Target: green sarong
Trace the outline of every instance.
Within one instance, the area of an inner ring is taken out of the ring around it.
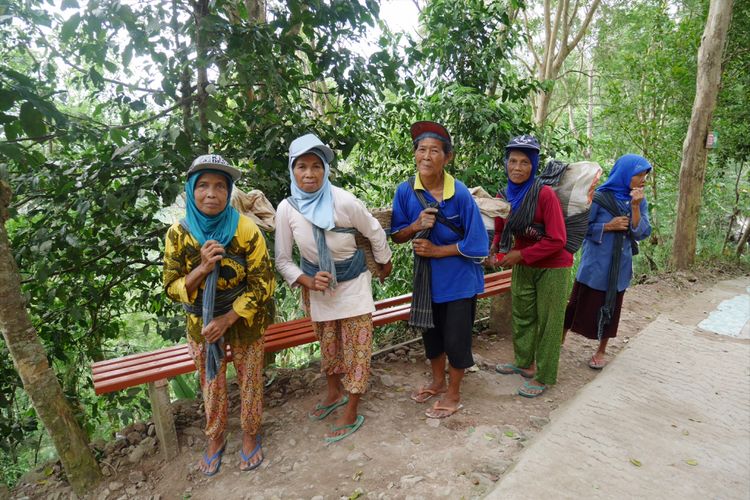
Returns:
[[[537,366],[535,380],[547,385],[556,384],[557,378],[558,366],[565,312],[568,296],[570,268],[536,268],[518,264],[513,266],[511,286],[512,302],[512,320],[513,342],[516,366],[529,369],[535,361]]]

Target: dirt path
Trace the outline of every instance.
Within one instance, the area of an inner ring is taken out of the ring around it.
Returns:
[[[361,407],[366,419],[365,425],[352,437],[327,447],[321,440],[329,422],[311,422],[306,415],[324,393],[325,384],[315,367],[292,372],[279,372],[268,390],[263,429],[265,463],[256,471],[240,474],[238,452],[241,436],[237,415],[238,403],[236,393],[232,400],[229,441],[221,472],[210,479],[196,473],[194,467],[203,449],[201,406],[198,402],[182,405],[176,409],[183,454],[166,465],[156,454],[132,466],[121,460],[113,473],[91,497],[104,499],[137,498],[263,499],[312,498],[478,498],[487,493],[523,450],[526,442],[548,422],[549,414],[598,374],[586,365],[594,344],[576,335],[570,335],[561,351],[559,383],[540,398],[530,400],[516,396],[521,377],[496,375],[493,364],[513,359],[510,337],[483,333],[477,336],[474,349],[478,368],[464,378],[463,410],[446,420],[426,419],[423,406],[409,400],[410,391],[427,379],[428,369],[419,342],[373,360],[372,385]],[[701,293],[726,274],[702,273],[699,278],[692,275],[665,275],[631,288],[626,295],[618,338],[611,342],[610,355],[616,355],[622,346],[662,312],[666,312],[689,297]],[[18,488],[17,494],[49,498],[50,490]]]

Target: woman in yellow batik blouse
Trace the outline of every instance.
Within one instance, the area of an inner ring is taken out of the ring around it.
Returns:
[[[210,476],[218,473],[225,447],[228,406],[226,378],[226,344],[230,344],[241,394],[241,427],[243,432],[240,471],[256,469],[264,459],[259,432],[262,412],[263,333],[273,317],[273,296],[275,281],[264,238],[256,224],[233,208],[229,203],[234,182],[239,179],[241,173],[218,155],[202,155],[194,161],[187,174],[185,218],[169,228],[166,239],[164,263],[164,284],[169,298],[182,304],[186,312],[189,351],[199,371],[206,415],[207,448],[198,466],[203,473]]]

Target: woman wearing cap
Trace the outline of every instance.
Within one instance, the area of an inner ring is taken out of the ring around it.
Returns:
[[[225,341],[230,344],[240,390],[241,411],[240,420],[243,433],[240,470],[245,471],[258,467],[264,459],[259,432],[262,412],[263,333],[272,319],[272,299],[275,281],[264,238],[255,223],[235,210],[229,203],[234,182],[240,178],[240,172],[218,155],[202,155],[194,161],[188,172],[186,187],[186,214],[184,219],[169,228],[166,238],[164,264],[164,285],[169,298],[182,304],[187,316],[188,347],[199,371],[206,415],[207,449],[198,467],[206,475],[214,475],[219,471],[225,445],[228,408],[226,373]]]
[[[561,205],[553,189],[535,180],[539,159],[539,144],[533,136],[524,135],[513,138],[506,147],[505,166],[508,182],[504,196],[511,205],[511,213],[507,219],[496,218],[492,252],[498,254],[491,260],[503,267],[512,266],[511,292],[512,296],[512,327],[515,362],[496,365],[496,371],[502,374],[518,374],[527,379],[518,390],[519,396],[536,397],[543,393],[548,386],[556,383],[562,331],[569,276],[574,256],[565,249],[566,233]]]
[[[357,431],[364,422],[364,416],[357,414],[358,404],[368,385],[372,347],[372,313],[375,309],[371,289],[372,275],[367,269],[363,250],[356,247],[354,228],[371,242],[374,257],[380,268],[380,279],[384,279],[391,273],[391,253],[384,230],[359,199],[348,192],[331,184],[328,178],[334,152],[312,133],[293,140],[289,149],[290,196],[278,205],[275,239],[275,255],[277,268],[289,285],[303,287],[303,298],[321,347],[321,371],[326,375],[327,391],[325,398],[309,414],[309,419],[323,420],[339,407],[345,407],[324,439],[327,443],[338,441]],[[300,251],[301,261],[298,266],[291,257],[295,242]]]
[[[623,298],[632,276],[632,256],[637,253],[637,242],[649,236],[651,232],[644,190],[646,178],[653,167],[644,157],[628,153],[617,160],[606,182],[596,190],[589,218],[589,227],[583,246],[583,253],[565,315],[565,330],[570,329],[590,339],[599,341],[598,349],[587,363],[593,369],[602,369],[606,363],[604,358],[608,339],[616,337]]]
[[[445,127],[435,122],[423,121],[412,124],[411,131],[417,172],[415,176],[397,187],[393,203],[392,222],[392,240],[397,243],[411,242],[415,254],[413,296],[409,325],[422,329],[426,356],[431,363],[431,379],[429,383],[415,390],[410,397],[420,404],[441,393],[440,399],[425,414],[431,418],[446,418],[461,409],[460,386],[465,370],[474,364],[472,353],[472,331],[476,307],[476,295],[484,290],[483,270],[480,262],[488,254],[489,241],[477,206],[465,185],[444,170],[453,157],[451,137]],[[449,367],[449,381],[445,375],[446,361]]]

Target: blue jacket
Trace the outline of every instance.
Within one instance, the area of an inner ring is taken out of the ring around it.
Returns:
[[[591,207],[588,230],[583,246],[583,251],[576,277],[577,281],[597,290],[606,291],[608,282],[609,270],[614,242],[615,232],[604,232],[604,224],[610,221],[613,217],[610,213],[594,202]],[[617,283],[618,292],[625,290],[629,286],[632,275],[632,252],[630,238],[626,237],[623,242],[622,253]],[[643,240],[649,236],[652,229],[649,221],[647,203],[644,198],[640,204],[641,219],[636,229],[631,228],[631,235],[637,241]],[[630,215],[630,203],[617,200],[621,210],[625,211]]]

